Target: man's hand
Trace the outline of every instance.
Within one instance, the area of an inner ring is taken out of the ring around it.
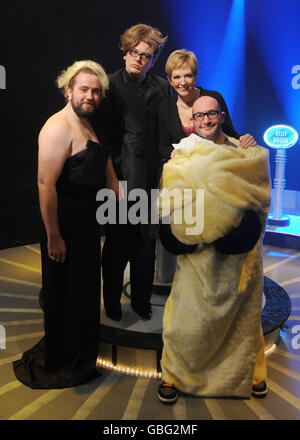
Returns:
[[[66,255],[66,249],[65,242],[59,233],[54,235],[52,235],[48,236],[48,255],[51,260],[58,262],[64,263]]]
[[[247,134],[240,136],[239,141],[240,139],[240,144],[241,148],[243,148],[248,149],[246,148],[256,146],[256,142],[254,138],[251,134]]]
[[[170,156],[171,159],[175,158],[177,151],[176,149],[173,149]]]

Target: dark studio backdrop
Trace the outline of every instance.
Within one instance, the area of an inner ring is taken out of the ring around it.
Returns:
[[[250,132],[263,147],[263,133],[269,126],[280,123],[290,125],[300,131],[300,55],[299,51],[300,31],[300,2],[296,0],[201,0],[191,3],[181,0],[130,0],[44,1],[4,0],[0,7],[1,20],[0,37],[0,149],[0,248],[38,241],[39,237],[38,203],[36,182],[38,134],[45,120],[64,106],[64,99],[55,86],[55,80],[59,72],[76,60],[91,59],[101,63],[108,74],[123,66],[123,56],[118,47],[120,34],[127,28],[139,22],[150,24],[169,36],[167,44],[153,70],[158,75],[165,76],[164,65],[170,52],[183,47],[195,52],[199,61],[198,85],[220,91],[227,101],[235,127],[241,133]],[[300,191],[299,168],[299,144],[288,151],[288,162],[286,167],[287,189]],[[270,151],[272,177],[275,169],[274,151]]]

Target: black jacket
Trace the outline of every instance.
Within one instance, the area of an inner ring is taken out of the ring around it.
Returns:
[[[171,89],[168,82],[164,79],[149,73],[141,83],[137,82],[124,68],[109,76],[109,90],[106,98],[102,101],[91,122],[100,141],[112,148],[112,158],[115,170],[119,179],[128,181],[128,191],[134,188],[142,188],[148,191],[152,188],[157,188],[159,180],[161,168],[158,146],[158,107],[161,101],[171,94]]]
[[[175,143],[179,143],[181,139],[185,138],[186,134],[183,130],[177,107],[177,95],[174,95],[162,101],[159,107],[159,149],[162,162],[164,163],[170,159],[170,155],[173,149],[172,144]],[[200,92],[200,96],[210,96],[216,99],[219,103],[221,110],[225,112],[226,116],[222,128],[222,129],[226,135],[239,139],[240,135],[236,131],[233,126],[225,100],[220,93],[212,90],[203,89],[199,86]]]

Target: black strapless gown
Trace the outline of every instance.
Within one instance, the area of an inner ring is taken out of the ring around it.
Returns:
[[[60,177],[57,183],[59,224],[62,237],[65,241],[67,250],[66,259],[63,264],[50,260],[48,256],[46,231],[43,226],[41,241],[42,283],[45,336],[32,348],[24,353],[21,359],[13,363],[14,374],[21,382],[32,388],[61,388],[70,387],[87,381],[97,376],[96,361],[98,353],[100,321],[100,272],[100,228],[96,221],[96,193],[103,185],[106,164],[110,149],[92,141],[87,141],[87,148],[67,159]]]

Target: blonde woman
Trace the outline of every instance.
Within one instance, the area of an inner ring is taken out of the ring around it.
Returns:
[[[222,112],[225,112],[225,120],[222,127],[223,132],[228,135],[240,140],[242,148],[256,145],[254,138],[249,134],[240,136],[233,126],[226,103],[223,97],[219,92],[205,89],[200,86],[196,86],[196,82],[198,73],[198,63],[194,53],[183,49],[172,52],[167,61],[165,69],[168,80],[176,94],[162,101],[159,108],[160,150],[162,161],[165,162],[169,159],[173,149],[172,144],[177,143],[183,138],[189,136],[194,130],[192,120],[192,107],[196,99],[206,95],[215,98],[218,102]]]

